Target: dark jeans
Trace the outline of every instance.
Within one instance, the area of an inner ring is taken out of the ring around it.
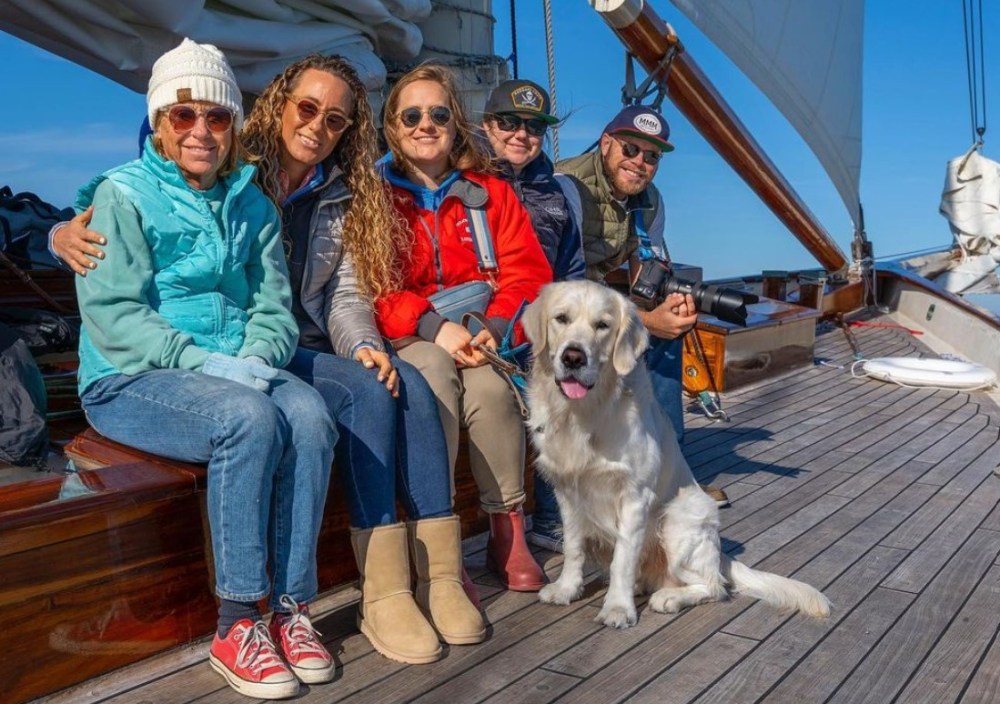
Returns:
[[[661,405],[674,427],[679,444],[683,439],[684,434],[683,415],[682,386],[681,381],[683,346],[682,339],[669,340],[651,337],[651,345],[646,354],[646,363],[650,373],[654,396]],[[540,475],[536,473],[534,488],[535,510],[533,516],[533,527],[549,533],[561,529],[561,522],[554,490]]]
[[[421,374],[409,364],[393,356],[393,362],[400,375],[400,396],[396,400],[377,379],[377,369],[367,369],[359,362],[299,347],[287,369],[319,391],[336,423],[339,436],[336,452],[338,480],[344,490],[352,526],[364,529],[396,522],[397,496],[410,519],[440,517],[452,514],[448,455],[435,397]]]

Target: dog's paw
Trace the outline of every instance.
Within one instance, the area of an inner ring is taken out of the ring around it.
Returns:
[[[629,628],[637,623],[637,612],[634,605],[609,605],[605,604],[595,619],[596,622],[601,623],[609,627],[619,629]]]
[[[651,610],[660,613],[677,613],[685,606],[679,597],[663,593],[670,590],[664,589],[652,594],[648,602]]]
[[[539,600],[543,603],[559,605],[567,605],[579,598],[582,594],[583,589],[581,585],[562,584],[558,579],[556,582],[544,586],[538,593]]]

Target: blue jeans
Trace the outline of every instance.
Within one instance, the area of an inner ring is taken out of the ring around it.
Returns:
[[[320,392],[341,436],[336,451],[338,476],[345,493],[352,527],[365,529],[396,522],[396,496],[412,520],[450,515],[452,511],[448,454],[435,398],[423,376],[411,365],[394,356],[393,363],[399,373],[400,395],[396,400],[377,379],[377,369],[366,369],[360,362],[299,347],[287,369]]]
[[[673,340],[651,337],[651,345],[646,354],[645,361],[650,372],[654,396],[668,416],[675,430],[679,444],[684,438],[682,387],[681,381],[683,342],[681,338]],[[534,488],[535,511],[533,515],[533,525],[549,532],[561,528],[561,520],[553,488],[536,472]]]
[[[683,356],[683,338],[669,340],[650,336],[651,345],[646,354],[646,363],[650,373],[654,396],[669,418],[676,432],[678,443],[682,442],[684,435],[682,388],[681,380]]]
[[[112,375],[95,381],[81,397],[89,422],[105,436],[139,449],[178,460],[208,463],[207,503],[219,598],[250,603],[271,594],[271,607],[277,606],[280,596],[287,593],[298,602],[309,602],[317,593],[316,549],[337,433],[319,393],[283,370],[265,394],[238,383],[191,371],[172,369],[129,375]],[[268,560],[273,572],[273,589],[269,589]]]

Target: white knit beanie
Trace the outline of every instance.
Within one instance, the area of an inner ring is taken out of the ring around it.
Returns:
[[[154,129],[157,112],[178,102],[203,101],[215,103],[233,111],[235,131],[239,131],[243,123],[242,97],[233,72],[222,52],[213,45],[196,43],[186,37],[179,46],[165,53],[154,63],[148,86],[147,97],[149,123]]]

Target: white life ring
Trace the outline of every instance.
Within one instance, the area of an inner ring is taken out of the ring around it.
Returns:
[[[859,361],[852,365],[852,374],[857,377],[866,376],[895,383],[902,386],[931,387],[970,390],[988,388],[996,384],[997,376],[995,372],[980,364],[962,361],[941,359],[897,357],[886,357]],[[855,368],[863,364],[861,373],[856,373]]]

